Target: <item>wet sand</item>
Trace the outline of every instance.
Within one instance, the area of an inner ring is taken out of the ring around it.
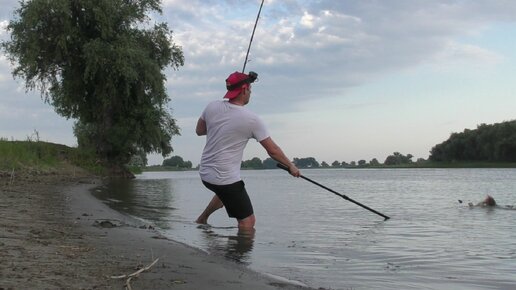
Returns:
[[[0,290],[17,289],[127,289],[127,277],[118,279],[112,277],[132,274],[154,263],[151,267],[130,279],[129,286],[133,289],[308,289],[253,272],[241,265],[205,253],[177,242],[166,239],[150,226],[116,212],[92,196],[88,190],[100,184],[99,179],[74,170],[73,174],[53,174],[16,176],[13,181],[7,174],[0,176]]]

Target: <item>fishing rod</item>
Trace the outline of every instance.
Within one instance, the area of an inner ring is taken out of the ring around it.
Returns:
[[[264,2],[264,0],[262,0],[258,13],[256,19],[252,33],[247,51],[245,59],[243,66],[242,73],[246,72],[245,71],[246,65],[248,61],[248,58],[251,46],[254,36],[254,35],[257,25],[260,15]]]
[[[369,207],[358,202],[350,198],[345,195],[339,193],[321,184],[306,177],[302,175],[298,176],[308,181],[325,189],[343,198],[360,206],[378,215],[382,216],[386,220],[391,218],[373,209],[369,208]],[[278,162],[277,167],[287,171],[288,173],[289,171],[288,167]]]

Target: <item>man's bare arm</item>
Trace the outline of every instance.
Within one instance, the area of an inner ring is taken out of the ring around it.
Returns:
[[[196,133],[198,136],[202,136],[207,134],[207,131],[206,122],[201,118],[200,117],[197,123],[196,129]]]
[[[300,176],[300,172],[298,168],[288,159],[282,150],[272,139],[273,138],[268,137],[260,142],[260,143],[265,149],[271,158],[275,160],[288,167],[289,171],[292,176],[298,177]]]

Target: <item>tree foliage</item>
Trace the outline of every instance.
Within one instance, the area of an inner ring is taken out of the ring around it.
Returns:
[[[477,126],[477,129],[473,130],[466,129],[461,133],[452,133],[448,140],[434,146],[430,152],[430,161],[445,161],[449,162],[456,161],[476,161],[499,162],[516,162],[516,120],[504,122],[490,125],[482,124]]]
[[[169,158],[164,160],[162,164],[162,165],[168,167],[173,167],[177,168],[188,169],[192,168],[192,162],[188,161],[186,161],[180,156],[173,156]]]
[[[267,159],[263,160],[263,169],[275,169],[277,168],[277,164],[278,162],[271,158],[265,158]]]
[[[408,164],[412,163],[413,154],[407,154],[406,156],[398,152],[394,152],[393,155],[389,155],[384,162],[385,165],[397,165]]]
[[[314,158],[312,157],[308,157],[306,158],[294,158],[293,163],[299,168],[318,168],[320,165],[318,161]]]
[[[255,157],[250,160],[242,161],[241,166],[241,168],[254,169],[261,169],[263,168],[263,164],[261,159],[257,157]]]
[[[2,47],[14,66],[13,75],[23,79],[28,90],[40,90],[45,101],[51,104],[60,115],[77,120],[74,131],[80,146],[92,146],[102,161],[112,165],[122,165],[128,162],[130,157],[142,151],[146,153],[155,152],[167,155],[173,150],[170,144],[172,136],[179,134],[179,130],[166,105],[170,100],[165,89],[166,77],[162,71],[169,66],[176,69],[184,63],[183,50],[172,42],[172,33],[164,22],[150,25],[149,13],[160,12],[160,0],[141,0],[137,1],[119,0],[100,1],[94,0],[34,0],[20,2],[20,8],[15,11],[15,18],[7,25],[11,35],[11,40],[2,43]]]

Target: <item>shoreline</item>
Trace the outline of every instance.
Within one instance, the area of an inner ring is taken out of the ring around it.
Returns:
[[[90,190],[100,184],[100,179],[90,176],[65,176],[54,175],[15,181],[12,185],[8,180],[0,179],[0,258],[4,262],[0,264],[0,289],[123,289],[128,278],[114,279],[110,277],[132,274],[145,267],[149,268],[130,280],[130,286],[135,289],[312,289],[252,271],[246,267],[227,260],[222,257],[213,256],[193,247],[166,238],[151,226],[114,210],[92,195]]]

